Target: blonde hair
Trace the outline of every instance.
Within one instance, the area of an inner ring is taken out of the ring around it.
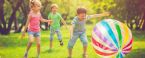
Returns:
[[[54,7],[58,8],[58,5],[57,4],[53,4],[49,7],[52,9]]]
[[[30,0],[30,8],[37,5],[38,6],[42,7],[42,5],[40,1],[41,0]]]

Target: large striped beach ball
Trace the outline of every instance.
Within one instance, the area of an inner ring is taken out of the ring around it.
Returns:
[[[131,51],[132,47],[133,38],[132,35],[131,30],[124,24],[116,20],[112,19],[106,19],[104,20],[103,20],[96,24],[93,30],[92,35],[92,45],[94,49],[97,54],[103,57],[109,57],[122,58]]]

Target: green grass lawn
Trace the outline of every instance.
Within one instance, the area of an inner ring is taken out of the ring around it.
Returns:
[[[0,58],[23,58],[24,53],[26,48],[26,45],[28,41],[28,37],[27,36],[22,40],[20,40],[20,39],[20,35],[22,34],[18,33],[12,33],[9,35],[5,35],[7,36],[1,35],[0,36]],[[49,31],[42,31],[41,34],[41,52],[40,57],[43,58],[67,58],[67,51],[68,53],[67,49],[67,45],[70,38],[69,37],[69,30],[65,29],[65,27],[63,27],[61,28],[64,44],[64,46],[62,47],[60,46],[58,41],[56,35],[55,35],[53,43],[53,48],[52,52],[48,52],[49,46]],[[141,32],[133,31],[134,42],[133,43],[133,48],[131,52],[127,55],[126,56],[125,58],[145,58],[145,36],[144,38],[145,33]],[[91,45],[91,34],[93,26],[91,25],[87,25],[87,34],[89,42],[88,49],[88,54],[89,58],[100,58],[94,51]],[[73,51],[73,58],[82,58],[82,54],[83,50],[82,45],[80,41],[81,40],[78,40],[75,45]],[[36,44],[35,41],[31,48],[29,52],[29,58],[35,58],[35,57],[37,54],[36,48]],[[20,41],[23,43],[19,44]]]

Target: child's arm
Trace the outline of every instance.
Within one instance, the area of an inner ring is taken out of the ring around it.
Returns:
[[[70,38],[72,38],[73,34],[73,29],[74,25],[73,23],[70,27]]]
[[[40,21],[43,22],[49,22],[49,20],[43,18],[42,17]]]
[[[61,21],[66,27],[68,30],[68,27],[64,19],[61,17]]]
[[[41,18],[41,20],[39,21],[44,22],[48,22],[48,24],[51,24],[52,22],[52,20],[49,20]]]
[[[24,27],[23,28],[22,32],[22,36],[23,38],[25,36],[25,32],[28,26],[30,19],[30,15],[28,15],[28,18],[26,23]]]
[[[111,14],[109,12],[105,12],[100,14],[88,15],[91,17],[89,18],[94,18],[106,16],[109,16]]]

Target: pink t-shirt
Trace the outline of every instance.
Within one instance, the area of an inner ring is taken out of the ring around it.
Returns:
[[[28,30],[34,32],[40,32],[40,24],[41,14],[39,13],[40,14],[35,14],[31,12],[29,13],[30,19],[28,26]]]

